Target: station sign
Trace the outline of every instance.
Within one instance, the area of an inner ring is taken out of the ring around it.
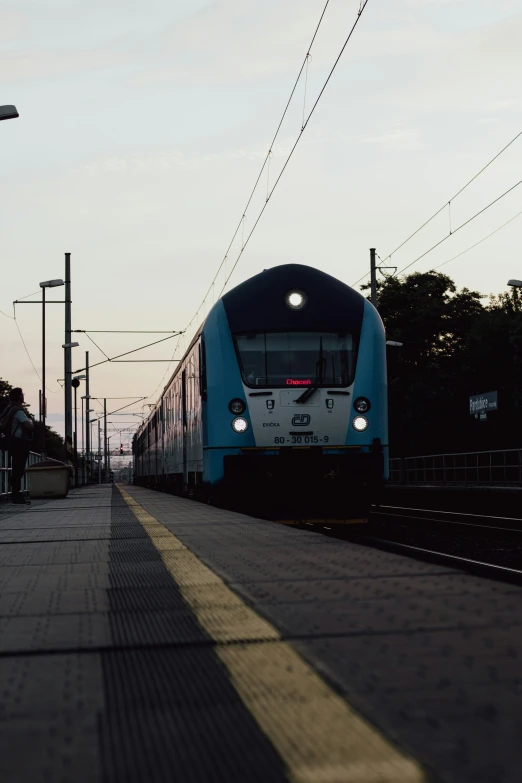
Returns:
[[[469,398],[469,413],[482,420],[486,420],[488,412],[497,411],[498,409],[498,395],[497,391],[493,391],[471,396]]]

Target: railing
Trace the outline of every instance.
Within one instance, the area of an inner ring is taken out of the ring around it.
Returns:
[[[11,475],[10,459],[7,451],[0,451],[0,499],[6,499],[10,493]],[[34,452],[30,452],[27,462],[27,467],[41,461],[41,455]],[[21,489],[23,493],[28,491],[27,474],[23,476]]]
[[[522,486],[522,449],[428,455],[424,456],[395,458],[390,459],[390,482],[396,484],[425,484],[471,486]]]

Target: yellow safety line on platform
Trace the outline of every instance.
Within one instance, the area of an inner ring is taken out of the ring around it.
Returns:
[[[280,635],[276,629],[254,611],[172,533],[148,512],[122,487],[117,487],[161,556],[162,560],[203,629],[216,643],[216,654],[227,668],[231,681],[249,711],[283,760],[291,783],[420,783],[426,779],[418,763],[400,752],[330,687]]]

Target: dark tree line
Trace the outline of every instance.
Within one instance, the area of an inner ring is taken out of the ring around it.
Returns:
[[[50,427],[46,425],[45,430],[46,436],[46,452],[48,457],[53,459],[62,460],[64,453],[64,442],[62,437]],[[40,422],[36,420],[30,409],[30,405],[26,401],[23,406],[27,414],[34,421],[33,440],[33,444],[30,449],[40,453],[41,441],[41,432],[42,426]],[[8,382],[0,378],[0,414],[10,404],[8,395],[13,386]]]
[[[389,278],[378,285],[378,308],[386,328],[387,339],[403,343],[403,348],[387,348],[388,367],[391,456],[512,448],[521,446],[522,410],[522,302],[517,289],[487,299],[479,293],[465,288],[459,291],[449,276],[435,272],[412,274],[403,279]],[[487,421],[482,421],[469,414],[469,395],[498,391],[499,411],[488,413]]]

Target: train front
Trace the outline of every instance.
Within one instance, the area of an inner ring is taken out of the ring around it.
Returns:
[[[269,269],[243,283],[224,296],[209,316],[204,329],[208,396],[204,419],[206,472],[222,492],[262,501],[273,508],[306,509],[308,516],[351,518],[366,518],[371,502],[375,501],[387,476],[387,411],[385,337],[382,322],[375,308],[361,295],[334,278],[311,267],[293,264]]]

